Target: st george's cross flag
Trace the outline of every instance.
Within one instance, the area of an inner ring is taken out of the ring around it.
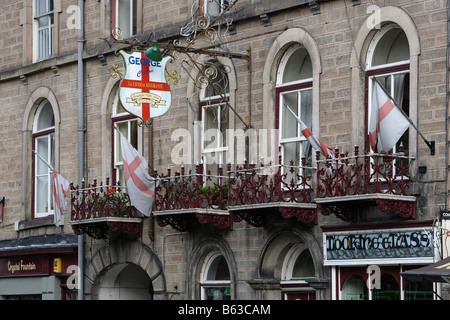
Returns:
[[[291,109],[290,107],[285,104],[284,104],[286,108],[290,111],[300,125],[300,129],[303,135],[308,141],[315,150],[321,152],[325,157],[330,158],[334,158],[334,152],[332,148],[328,146],[327,146],[319,140],[303,122]]]
[[[56,169],[55,169],[36,152],[33,150],[34,152],[43,163],[47,165],[52,172],[53,178],[52,193],[53,197],[54,209],[54,225],[59,226],[64,225],[64,214],[66,210],[66,195],[70,184],[67,180],[58,173]]]
[[[117,132],[120,136],[121,148],[123,160],[123,165],[128,193],[131,204],[145,216],[150,216],[154,200],[155,188],[155,179],[149,175],[147,171],[148,163],[123,135],[116,127]]]
[[[395,145],[409,127],[410,123],[400,110],[396,107],[384,90],[380,87],[379,83],[375,81],[372,98],[372,102],[369,123],[369,139],[372,150],[379,153],[388,152],[393,149]]]

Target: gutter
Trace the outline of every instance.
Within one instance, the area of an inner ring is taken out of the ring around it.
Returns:
[[[84,152],[85,148],[84,143],[86,127],[84,117],[85,110],[84,103],[84,68],[83,55],[84,45],[86,41],[84,37],[84,0],[78,0],[79,15],[78,42],[77,62],[78,84],[78,183],[80,186],[84,178],[84,160],[85,156]],[[78,238],[78,300],[84,300],[84,237],[82,233]]]

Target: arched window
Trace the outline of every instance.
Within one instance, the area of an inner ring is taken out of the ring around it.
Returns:
[[[132,146],[133,146],[142,153],[141,147],[143,136],[138,124],[139,119],[125,110],[121,103],[117,93],[114,99],[112,116],[113,154],[113,183],[120,182],[120,186],[125,186],[125,179],[123,167],[123,163],[121,149],[120,138],[117,132],[114,128],[114,125],[130,142]]]
[[[366,282],[360,275],[354,274],[348,277],[345,282],[342,288],[341,297],[342,300],[366,300],[368,299]]]
[[[291,113],[287,110],[286,105],[303,121],[310,130],[314,130],[313,126],[312,111],[313,73],[311,59],[306,49],[298,44],[290,47],[282,57],[277,73],[276,94],[278,101],[278,118],[277,123],[279,131],[282,157],[284,165],[289,165],[291,159],[295,167],[301,164],[301,158],[305,157],[308,165],[312,163],[312,151],[311,146],[307,140],[302,134],[300,129],[300,125]]]
[[[384,27],[376,33],[371,42],[369,48],[367,55],[366,76],[367,96],[367,123],[370,123],[370,116],[373,108],[378,106],[372,106],[372,98],[373,89],[376,84],[382,86],[406,116],[409,116],[410,110],[410,55],[409,44],[405,33],[398,25],[392,24]],[[399,140],[392,150],[393,153],[398,152],[400,144],[404,146],[404,153],[408,154],[410,144],[409,141],[409,128]],[[371,150],[368,138],[366,144],[367,151],[377,152],[377,150]]]
[[[33,203],[34,209],[34,218],[41,218],[53,214],[54,212],[52,193],[52,171],[48,165],[55,167],[55,120],[52,107],[48,100],[43,100],[39,105],[36,111],[33,126],[33,149],[40,156],[34,155],[33,159],[34,181],[34,199]]]
[[[293,246],[286,255],[283,268],[282,279],[287,281],[294,280],[303,280],[307,278],[315,277],[315,272],[314,263],[310,252],[304,244],[298,244]]]
[[[222,254],[214,251],[208,254],[205,259],[202,268],[200,277],[201,287],[201,300],[231,300],[231,288],[229,267],[226,260]]]
[[[229,109],[226,102],[229,100],[229,85],[227,73],[225,68],[215,60],[206,63],[203,72],[208,78],[201,81],[204,85],[200,93],[200,100],[202,127],[203,128],[202,137],[202,154],[205,173],[209,171],[213,174],[217,173],[218,166],[224,166],[228,160],[227,155],[228,148],[227,141],[227,130],[229,127]]]

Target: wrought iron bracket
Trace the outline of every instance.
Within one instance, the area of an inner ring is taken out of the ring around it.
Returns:
[[[366,194],[364,195],[351,196],[317,199],[315,200],[321,213],[326,216],[333,214],[340,219],[347,222],[356,222],[358,209],[367,205],[374,205],[378,206],[379,210],[383,212],[393,211],[397,215],[403,218],[408,218],[415,219],[416,199],[414,196],[402,196],[383,194]]]
[[[162,211],[153,213],[156,221],[160,227],[164,227],[168,225],[181,232],[187,231],[193,227],[193,223],[197,221],[201,224],[209,224],[221,230],[232,230],[235,219],[234,215],[225,210],[221,210],[194,208],[195,209]]]
[[[72,228],[77,235],[86,234],[93,238],[98,239],[105,239],[109,236],[107,235],[113,233],[122,233],[132,237],[140,237],[142,233],[142,219],[138,218],[94,218],[89,220],[81,221],[72,221],[71,224]]]

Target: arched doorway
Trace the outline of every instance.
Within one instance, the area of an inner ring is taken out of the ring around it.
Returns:
[[[106,245],[99,249],[87,263],[85,271],[85,294],[87,299],[98,300],[124,300],[131,299],[135,300],[150,299],[167,299],[166,283],[161,262],[157,256],[150,248],[140,241],[134,240],[119,239]]]
[[[98,275],[96,279],[96,291],[95,295],[98,300],[151,300],[153,297],[153,290],[151,280],[147,273],[139,266],[132,263],[122,263],[107,268]]]

